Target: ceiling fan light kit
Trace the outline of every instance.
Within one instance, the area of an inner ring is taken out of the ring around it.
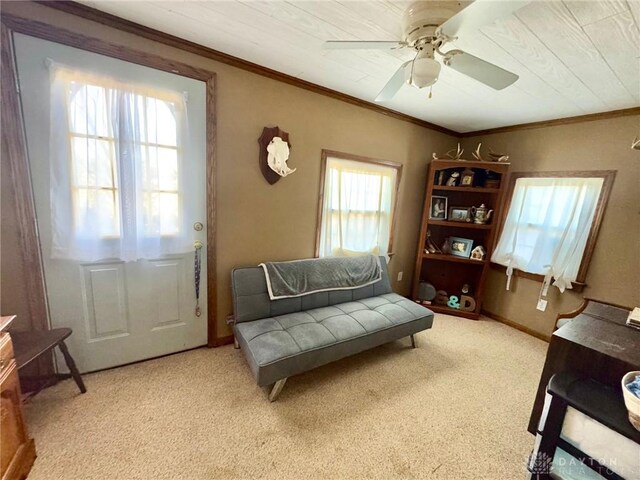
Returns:
[[[434,49],[430,45],[431,49],[426,48],[419,52],[413,62],[411,62],[410,67],[405,69],[407,83],[418,88],[424,88],[432,85],[438,80],[441,69],[441,65],[434,57]]]
[[[375,102],[384,102],[392,99],[405,83],[419,89],[431,86],[437,82],[443,64],[452,69],[497,90],[503,89],[514,83],[519,77],[515,74],[458,49],[443,51],[442,47],[456,40],[458,34],[468,30],[474,29],[510,14],[528,2],[521,0],[510,0],[498,2],[485,0],[473,1],[426,1],[412,3],[404,14],[402,27],[403,37],[401,41],[326,41],[323,48],[334,49],[390,49],[413,48],[417,53],[413,60],[403,63],[383,88],[376,98]],[[436,57],[441,57],[440,62]]]

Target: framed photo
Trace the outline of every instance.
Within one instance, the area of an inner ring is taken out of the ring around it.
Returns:
[[[456,256],[468,258],[470,257],[471,252],[473,244],[473,240],[456,237],[450,237],[449,241],[450,247],[450,254]]]
[[[441,196],[431,196],[431,201],[430,214],[429,219],[446,220],[447,218],[447,211],[448,201],[447,197]]]
[[[450,207],[448,213],[448,220],[458,222],[471,222],[472,218],[471,211],[471,207]]]
[[[460,186],[471,187],[473,186],[474,176],[475,174],[473,170],[467,168],[462,172],[461,177]]]

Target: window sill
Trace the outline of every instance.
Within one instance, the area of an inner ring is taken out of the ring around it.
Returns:
[[[516,269],[514,269],[514,274],[515,276],[532,280],[542,283],[545,280],[543,275],[526,272]],[[588,284],[582,282],[574,281],[572,283],[573,287],[571,290],[572,292],[581,293]],[[491,262],[490,267],[494,270],[506,273],[506,268],[502,265],[495,263]]]

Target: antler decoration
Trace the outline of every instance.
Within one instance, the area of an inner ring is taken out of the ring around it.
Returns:
[[[464,151],[465,150],[461,148],[460,143],[457,144],[457,150],[456,148],[455,153],[451,153],[455,151],[452,149],[445,154],[450,158],[454,160],[460,160]]]
[[[480,151],[482,143],[479,143],[477,148],[476,149],[472,154],[473,157],[477,160],[482,162],[484,160],[481,155]]]
[[[452,149],[445,153],[446,157],[447,157],[452,160],[461,160],[462,155],[464,151],[461,147],[460,143],[457,144],[457,149]],[[434,160],[438,160],[439,158],[438,156],[435,152],[431,155]]]
[[[508,162],[509,158],[509,155],[494,152],[490,147],[489,150],[489,156],[492,161],[496,162]]]
[[[636,150],[640,150],[640,137],[636,137],[632,143],[631,148]]]

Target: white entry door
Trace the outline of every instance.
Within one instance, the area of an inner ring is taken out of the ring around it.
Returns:
[[[16,33],[15,48],[37,219],[52,327],[71,327],[74,331],[67,344],[81,372],[102,369],[205,345],[207,338],[205,132],[206,90],[203,82]],[[195,241],[203,242],[200,268],[201,316],[196,316],[195,271]]]

